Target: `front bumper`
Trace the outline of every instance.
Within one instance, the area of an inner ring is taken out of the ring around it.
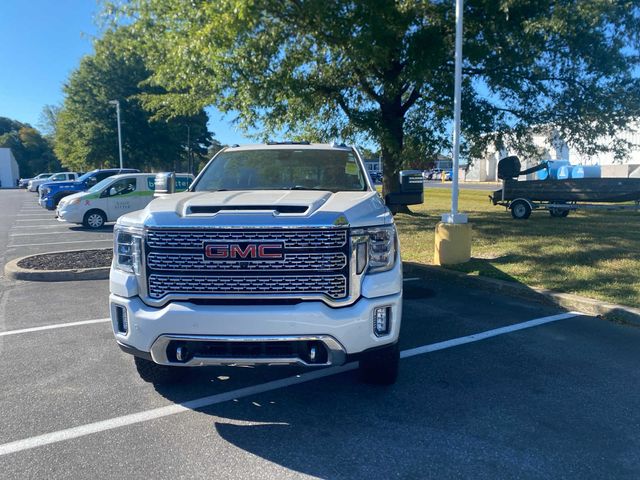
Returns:
[[[38,202],[40,206],[47,209],[48,210],[54,210],[55,208],[53,204],[53,199],[49,197],[39,197]]]
[[[83,215],[80,209],[72,207],[58,207],[55,211],[55,216],[59,221],[63,221],[71,223],[81,224],[83,221]]]
[[[349,307],[333,308],[321,302],[303,302],[293,305],[198,305],[188,302],[173,302],[162,308],[149,307],[138,297],[127,298],[110,294],[112,326],[117,341],[127,351],[151,352],[152,359],[158,363],[174,365],[181,364],[170,361],[158,345],[170,337],[183,336],[189,338],[230,337],[235,341],[268,340],[275,338],[286,339],[309,338],[319,339],[335,351],[327,364],[334,365],[344,363],[346,356],[397,342],[399,334],[402,314],[402,292],[374,298],[362,297]],[[389,307],[391,311],[391,326],[388,334],[379,338],[373,331],[373,311],[375,307]],[[120,332],[116,318],[115,305],[126,308],[128,327],[126,334]],[[239,361],[192,362],[193,365],[243,363],[305,363],[296,361],[286,362],[253,361],[249,358]]]

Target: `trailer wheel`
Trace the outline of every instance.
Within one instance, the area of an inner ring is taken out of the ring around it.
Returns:
[[[512,217],[519,220],[528,219],[530,216],[532,211],[531,207],[529,203],[523,200],[517,200],[512,202],[510,206]]]
[[[552,217],[559,218],[563,218],[568,216],[570,211],[568,208],[549,208],[549,212]],[[558,202],[556,203],[562,204],[566,204],[566,202]]]

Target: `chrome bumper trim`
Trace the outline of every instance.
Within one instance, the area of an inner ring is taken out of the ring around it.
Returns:
[[[310,367],[320,367],[345,364],[346,358],[346,352],[343,346],[334,338],[328,335],[290,336],[225,336],[168,334],[159,336],[154,342],[150,350],[153,361],[158,364],[175,366],[246,365],[298,365]],[[328,350],[328,358],[326,363],[315,363],[311,364],[298,357],[252,358],[199,357],[195,356],[186,362],[173,362],[168,359],[166,349],[171,341],[191,342],[240,342],[244,343],[259,342],[276,342],[315,341],[322,342]]]

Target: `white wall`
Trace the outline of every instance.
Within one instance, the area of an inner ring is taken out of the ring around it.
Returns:
[[[7,188],[16,187],[19,176],[19,167],[10,149],[8,148],[0,148],[0,180],[1,188]]]
[[[603,176],[614,176],[624,170],[625,174],[620,176],[625,177],[632,173],[638,176],[635,166],[640,164],[640,146],[632,149],[622,162],[625,167],[618,169],[615,165],[621,163],[614,158],[613,153],[603,153],[595,155],[580,154],[577,149],[569,145],[561,138],[553,133],[549,135],[533,135],[533,142],[539,153],[534,156],[524,155],[513,148],[507,148],[498,152],[494,146],[489,146],[481,158],[473,159],[473,163],[466,175],[466,180],[473,181],[497,181],[497,160],[509,155],[518,155],[522,165],[522,169],[527,169],[545,160],[565,160],[575,165],[595,165],[608,166],[603,171]],[[628,130],[621,133],[620,137],[636,145],[640,145],[640,122],[634,122],[629,124]],[[609,138],[599,139],[599,143],[608,143],[613,140]],[[531,174],[527,178],[534,179],[536,174]]]

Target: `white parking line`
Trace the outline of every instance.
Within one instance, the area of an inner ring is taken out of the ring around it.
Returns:
[[[226,392],[196,399],[178,404],[157,408],[53,432],[7,443],[0,445],[0,456],[35,448],[121,427],[144,422],[229,401],[259,394],[307,382],[352,370],[357,368],[357,361],[341,366],[324,369]],[[430,352],[454,347],[458,345],[474,342],[504,334],[582,315],[578,312],[572,312],[537,319],[446,341],[402,351],[401,358],[405,358]]]
[[[30,217],[37,216],[50,218],[54,216],[52,211],[51,213],[19,213],[14,216],[21,217]]]
[[[36,218],[30,219],[17,219],[14,221],[19,222],[32,222],[40,220],[46,220],[48,219],[55,220],[55,218],[53,214],[49,215],[48,214],[47,218],[35,219]]]
[[[448,348],[464,344],[478,341],[497,336],[516,331],[534,327],[548,323],[584,315],[582,312],[571,312],[540,318],[491,330],[458,338],[406,350],[401,352],[401,359]]]
[[[29,228],[40,229],[62,228],[69,228],[70,226],[69,224],[65,223],[57,223],[59,224],[49,225],[41,225],[43,224],[35,225],[16,225],[10,230],[21,229],[25,229]]]
[[[37,233],[31,233],[9,234],[10,237],[26,236],[41,235],[48,235],[71,234],[85,234],[89,232],[84,230],[80,230],[74,231],[68,230],[70,231],[63,231],[52,233],[53,232]],[[112,232],[90,232],[93,235],[112,235]]]
[[[0,332],[0,337],[41,331],[61,328],[72,327],[76,326],[109,322],[111,318],[104,318],[100,319],[97,319],[73,322],[56,324],[52,324],[43,326],[33,327],[8,331]]]
[[[70,241],[60,242],[42,243],[22,244],[10,245],[6,248],[22,247],[29,246],[43,246],[50,245],[71,244],[82,243],[105,242],[113,242],[113,239],[104,239],[102,240],[98,239],[93,240],[86,240]]]

